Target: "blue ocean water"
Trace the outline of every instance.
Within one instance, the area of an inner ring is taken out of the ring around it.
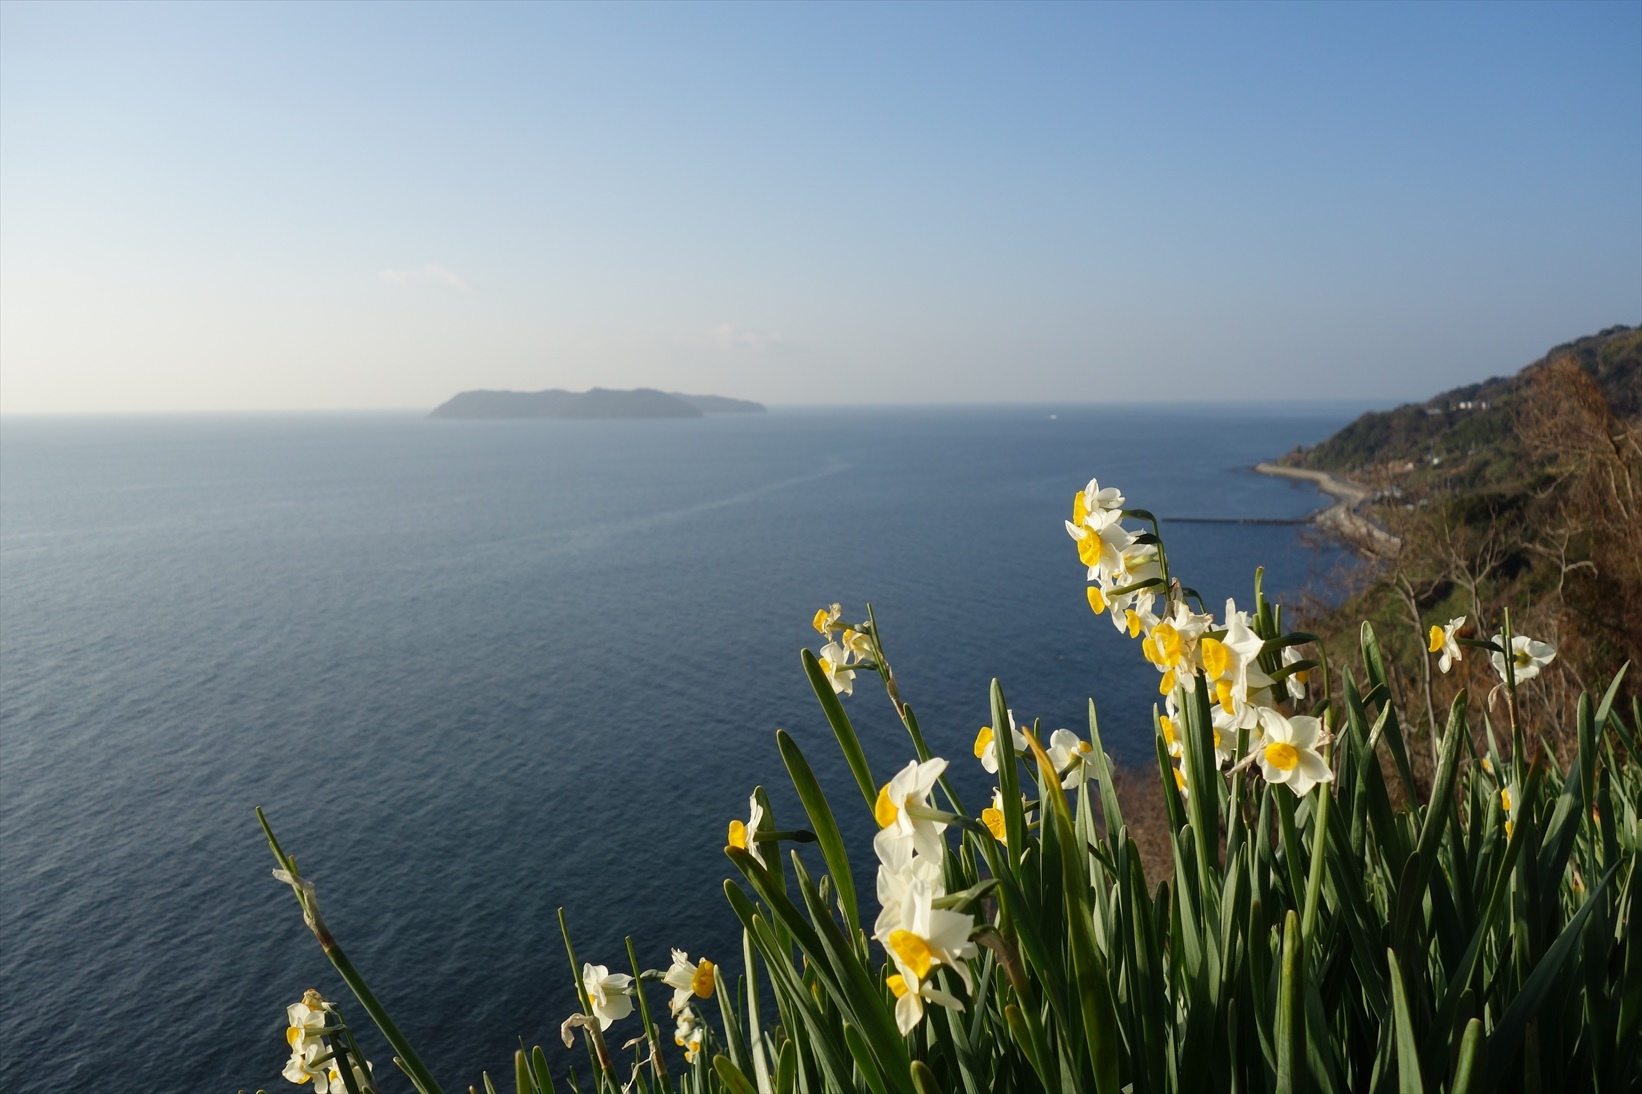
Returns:
[[[642,422],[446,422],[397,415],[6,419],[0,440],[0,1090],[283,1088],[283,1008],[311,986],[342,1002],[391,1089],[408,1089],[277,882],[251,807],[260,804],[317,888],[327,923],[449,1090],[507,1070],[519,1036],[568,1064],[556,1031],[575,1004],[554,910],[565,906],[581,959],[622,967],[627,933],[647,967],[665,967],[670,945],[739,967],[740,935],[722,897],[724,829],[757,783],[770,788],[778,818],[801,824],[772,737],[777,726],[792,731],[831,793],[847,836],[869,861],[870,820],[798,665],[816,607],[837,600],[857,619],[872,600],[905,696],[972,802],[990,785],[968,752],[996,675],[1019,716],[1084,730],[1087,697],[1098,701],[1107,745],[1122,760],[1149,763],[1156,673],[1083,599],[1083,574],[1060,522],[1091,473],[1162,516],[1294,518],[1319,504],[1310,489],[1250,473],[1253,462],[1329,435],[1361,407],[782,410],[761,416]],[[1254,565],[1267,566],[1267,589],[1297,591],[1341,562],[1287,525],[1166,523],[1173,566],[1212,603],[1248,596]],[[847,705],[881,778],[913,756],[883,691],[865,679]]]

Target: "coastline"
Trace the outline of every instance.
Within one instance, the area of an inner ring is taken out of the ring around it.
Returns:
[[[1396,554],[1401,545],[1401,540],[1356,510],[1369,496],[1369,490],[1328,472],[1287,466],[1263,461],[1254,466],[1255,472],[1278,477],[1309,481],[1331,499],[1331,503],[1307,517],[1309,522],[1333,531],[1364,552],[1379,557],[1388,557]]]

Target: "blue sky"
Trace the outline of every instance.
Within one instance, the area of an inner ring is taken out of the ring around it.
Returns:
[[[0,411],[15,412],[426,407],[468,387],[651,386],[795,403],[1411,398],[1524,365],[1555,343],[1616,323],[1642,323],[1642,4],[1395,5],[41,5],[13,1],[0,7]]]

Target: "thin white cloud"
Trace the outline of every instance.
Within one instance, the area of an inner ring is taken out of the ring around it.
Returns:
[[[441,285],[465,292],[472,291],[472,287],[466,281],[453,271],[438,263],[428,262],[421,266],[397,269],[384,269],[379,273],[382,280],[396,285],[417,284],[430,284]]]
[[[743,351],[755,353],[767,353],[775,350],[792,348],[792,344],[779,333],[763,332],[740,327],[728,322],[687,340],[699,344],[704,344],[723,351]]]

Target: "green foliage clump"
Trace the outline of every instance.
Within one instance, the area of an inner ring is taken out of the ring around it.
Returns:
[[[1501,724],[1463,690],[1451,702],[1428,780],[1416,780],[1400,704],[1372,626],[1361,627],[1355,669],[1329,658],[1314,635],[1284,630],[1281,609],[1256,590],[1253,609],[1216,621],[1172,575],[1158,533],[1123,531],[1118,518],[1151,519],[1143,510],[1099,511],[1094,482],[1078,505],[1079,550],[1091,567],[1090,605],[1129,628],[1161,675],[1167,713],[1155,712],[1157,773],[1172,855],[1165,876],[1147,876],[1115,788],[1092,701],[1087,737],[1018,723],[996,682],[982,735],[924,732],[889,665],[876,619],[843,625],[836,607],[815,620],[828,645],[802,662],[861,801],[829,801],[813,771],[814,745],[778,731],[776,747],[804,810],[803,827],[779,828],[763,789],[754,789],[749,820],[731,823],[725,897],[744,934],[741,965],[706,969],[676,953],[673,970],[643,970],[629,940],[630,975],[578,962],[564,933],[581,1009],[564,1026],[587,1047],[587,1072],[554,1078],[540,1048],[517,1053],[512,1084],[523,1094],[568,1090],[671,1092],[1093,1092],[1638,1089],[1642,1084],[1642,950],[1630,925],[1642,885],[1642,767],[1635,758],[1642,708],[1616,709],[1617,677],[1600,699],[1580,698],[1566,756],[1556,755],[1520,701],[1549,657],[1533,642],[1452,640],[1500,672]],[[269,842],[313,932],[421,1094],[442,1090],[320,920],[313,889],[268,831]],[[909,737],[908,765],[885,783],[873,774],[843,701],[861,673],[878,675]],[[878,827],[877,919],[853,883],[852,856],[835,817],[837,808],[865,808]],[[999,781],[991,806],[972,812],[952,789],[936,751],[973,754]],[[348,1067],[352,1033],[327,1026],[339,1089],[360,1094],[383,1080]],[[658,1026],[654,981],[670,986],[683,1059]],[[640,1027],[624,1054],[611,1027],[635,1011]],[[807,862],[789,843],[814,843],[821,862]]]

